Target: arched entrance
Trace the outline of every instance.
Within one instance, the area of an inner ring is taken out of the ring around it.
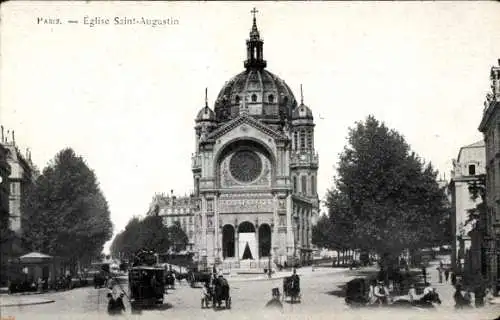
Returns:
[[[238,237],[239,241],[238,245],[239,259],[244,260],[252,260],[258,257],[257,245],[256,241],[255,228],[253,224],[247,221],[240,224],[238,228]]]
[[[271,229],[269,225],[267,224],[263,224],[259,226],[259,257],[269,257],[271,254]]]
[[[234,257],[235,255],[235,247],[234,243],[235,239],[235,230],[233,226],[228,224],[223,226],[222,233],[222,240],[223,258]]]

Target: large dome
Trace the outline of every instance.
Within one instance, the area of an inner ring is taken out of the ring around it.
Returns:
[[[230,79],[223,87],[215,101],[215,112],[217,120],[223,122],[238,116],[239,112],[240,106],[245,105],[248,109],[249,114],[258,118],[275,122],[281,122],[285,118],[290,119],[293,109],[298,105],[291,90],[284,81],[272,73],[262,68],[249,68]]]
[[[263,41],[257,28],[255,16],[249,38],[246,42],[247,46],[247,58],[244,62],[245,71],[241,72],[225,83],[216,100],[214,109],[217,122],[224,122],[237,117],[240,113],[240,108],[242,108],[250,115],[270,124],[280,124],[286,119],[291,120],[292,110],[298,105],[292,92],[286,83],[278,77],[265,69],[267,64],[263,56]]]

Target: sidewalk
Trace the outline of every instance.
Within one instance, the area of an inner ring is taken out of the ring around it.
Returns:
[[[267,274],[264,273],[250,277],[246,277],[241,275],[236,275],[227,276],[228,281],[261,281],[265,280],[282,279],[286,277],[291,276],[293,272],[291,269],[286,271],[277,271],[272,274],[272,278],[269,279]],[[350,269],[346,268],[314,268],[314,272],[310,266],[296,269],[297,274],[301,277],[307,277],[316,275],[331,274],[340,273]]]
[[[38,297],[34,295],[1,295],[0,298],[0,307],[6,307],[21,306],[34,305],[51,303],[55,302],[54,300],[42,298]]]

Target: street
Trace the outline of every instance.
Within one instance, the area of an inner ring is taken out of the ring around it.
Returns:
[[[500,313],[492,307],[457,312],[453,309],[452,296],[452,290],[438,289],[444,304],[431,311],[414,309],[397,311],[384,309],[368,310],[351,310],[345,304],[343,298],[336,296],[334,292],[340,290],[339,286],[356,276],[356,271],[326,269],[318,269],[314,272],[303,270],[301,277],[301,284],[302,302],[294,304],[284,303],[284,310],[282,314],[262,308],[270,298],[272,287],[279,287],[282,292],[282,279],[266,280],[230,280],[232,303],[232,309],[226,310],[200,309],[201,288],[192,288],[184,281],[173,290],[168,290],[164,307],[148,310],[143,310],[141,314],[131,314],[129,303],[125,300],[127,311],[122,317],[126,319],[161,319],[168,317],[179,319],[218,319],[222,318],[241,319],[253,319],[257,317],[263,319],[287,318],[308,319],[331,319],[332,315],[339,316],[343,319],[373,319],[374,315],[398,319],[428,319],[432,318],[447,319],[495,319]],[[86,287],[63,292],[43,294],[43,296],[56,301],[51,304],[16,307],[6,307],[1,309],[2,319],[11,316],[17,320],[24,319],[102,319],[110,317],[106,311],[107,301],[106,297],[107,289],[95,289],[91,287]],[[116,293],[120,289],[115,287]]]

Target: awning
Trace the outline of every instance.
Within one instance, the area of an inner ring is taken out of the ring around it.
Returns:
[[[38,263],[49,262],[53,260],[53,257],[39,252],[31,252],[20,257],[19,260],[22,263]]]

